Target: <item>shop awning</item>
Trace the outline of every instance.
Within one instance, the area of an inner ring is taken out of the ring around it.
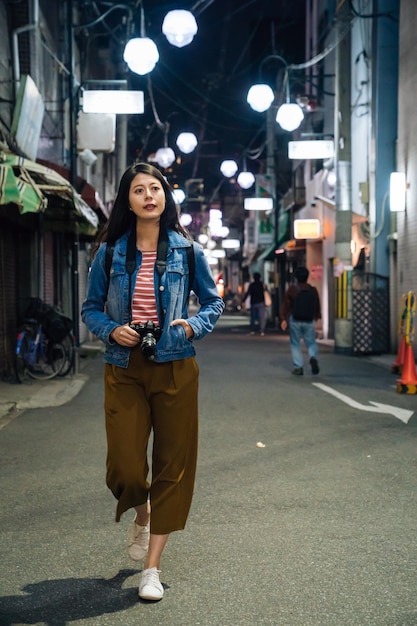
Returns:
[[[31,178],[29,173],[19,168],[14,169],[11,165],[0,163],[0,205],[15,204],[19,209],[20,213],[37,212],[44,211],[47,205],[47,201],[36,184]]]
[[[0,204],[14,203],[18,206],[21,213],[45,211],[45,216],[70,222],[72,217],[67,211],[72,211],[82,233],[94,235],[97,230],[99,221],[97,215],[80,196],[68,181],[55,171],[40,164],[14,154],[3,152],[0,155],[1,180],[1,189]],[[60,215],[58,209],[62,209]],[[19,197],[17,198],[16,189]]]
[[[86,203],[92,208],[96,210],[100,210],[106,219],[109,217],[110,213],[109,209],[105,205],[95,187],[80,176],[77,176],[74,185],[77,192]],[[55,171],[68,181],[70,180],[70,173],[68,169],[58,164],[40,159],[38,159],[38,162],[46,167]]]

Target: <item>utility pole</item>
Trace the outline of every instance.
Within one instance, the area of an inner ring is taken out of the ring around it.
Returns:
[[[74,187],[76,183],[77,171],[77,155],[76,124],[78,112],[78,98],[76,92],[76,88],[74,54],[74,36],[73,27],[74,17],[73,12],[74,8],[74,4],[73,0],[67,0],[68,42],[68,51],[70,71],[68,81],[69,103],[69,126],[70,166],[69,170],[70,176],[70,184]],[[79,252],[79,235],[78,230],[74,234],[72,246],[71,265],[72,269],[71,278],[72,304],[72,311],[73,327],[76,345],[74,369],[77,374],[79,370],[79,347],[80,343],[79,320],[79,264],[78,260]]]
[[[339,30],[346,33],[340,40],[336,48],[335,68],[336,72],[335,85],[335,160],[337,180],[336,187],[336,220],[335,247],[336,291],[337,295],[335,310],[335,352],[341,353],[352,354],[353,350],[352,276],[352,257],[350,245],[352,234],[351,175],[351,100],[350,96],[351,80],[351,42],[350,29],[346,30],[346,26],[351,19],[348,1],[342,1],[337,14]]]

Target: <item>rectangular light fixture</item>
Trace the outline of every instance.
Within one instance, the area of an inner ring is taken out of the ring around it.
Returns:
[[[333,140],[307,140],[305,141],[290,141],[288,144],[288,155],[289,159],[296,159],[300,160],[307,159],[326,159],[334,157],[334,144]]]
[[[253,197],[251,198],[244,198],[244,210],[264,211],[273,210],[273,197]]]
[[[83,113],[102,113],[125,114],[144,114],[144,91],[114,90],[84,90],[82,94]]]
[[[320,237],[320,220],[316,219],[299,219],[294,221],[294,239],[316,239]]]
[[[398,212],[405,211],[406,197],[406,178],[405,173],[399,172],[393,172],[390,176],[390,212]]]

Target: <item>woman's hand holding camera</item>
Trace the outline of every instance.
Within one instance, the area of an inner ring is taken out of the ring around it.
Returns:
[[[120,345],[128,347],[134,347],[139,344],[140,340],[141,340],[140,335],[127,324],[125,325],[116,327],[109,336]]]

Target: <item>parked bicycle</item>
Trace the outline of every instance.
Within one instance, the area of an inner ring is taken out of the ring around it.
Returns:
[[[43,303],[39,298],[32,299],[26,312],[24,321],[18,332],[16,347],[15,372],[17,381],[21,384],[27,375],[38,380],[46,380],[65,375],[72,369],[74,363],[75,343],[71,330],[72,321],[59,313],[52,307]]]

